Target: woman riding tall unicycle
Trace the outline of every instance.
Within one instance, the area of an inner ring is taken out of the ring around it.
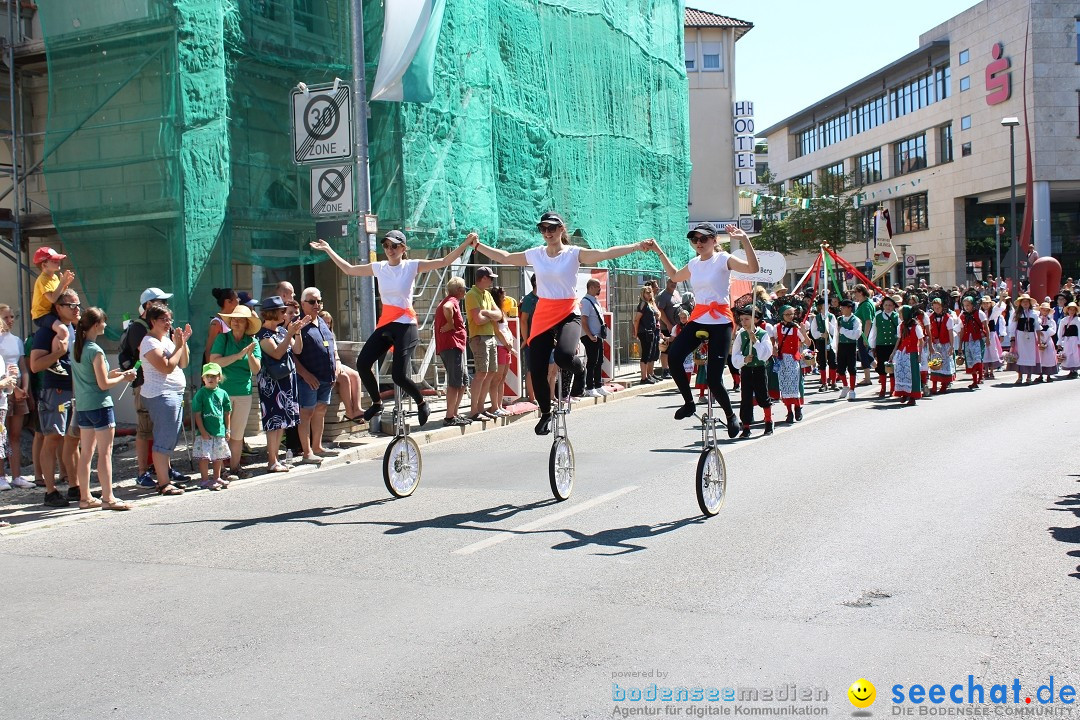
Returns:
[[[668,347],[669,367],[681,367],[686,357],[692,353],[707,336],[709,350],[706,375],[709,387],[725,414],[728,438],[735,438],[742,429],[722,382],[722,373],[731,347],[734,319],[729,304],[730,272],[735,271],[748,274],[758,273],[759,263],[748,236],[736,226],[730,224],[724,229],[730,237],[739,239],[746,253],[746,260],[740,260],[726,251],[717,249],[717,229],[710,222],[699,223],[687,234],[696,255],[682,269],[676,269],[660,246],[654,242],[649,245],[659,255],[668,277],[676,282],[690,281],[696,301],[689,323]],[[693,416],[696,410],[688,378],[683,373],[674,373],[673,377],[685,403],[675,413],[675,420]]]

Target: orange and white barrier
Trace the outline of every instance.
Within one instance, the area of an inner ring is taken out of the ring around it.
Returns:
[[[606,311],[603,315],[605,325],[607,326],[607,336],[603,341],[602,379],[606,381],[614,378],[613,353],[613,348],[611,340],[614,336],[613,319],[613,313]]]
[[[507,317],[507,323],[515,344],[510,349],[510,362],[504,382],[503,393],[504,402],[516,400],[522,395],[521,349],[520,326],[520,319],[516,317]]]

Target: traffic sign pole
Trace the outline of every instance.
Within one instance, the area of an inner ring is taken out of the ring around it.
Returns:
[[[362,262],[370,262],[375,240],[374,234],[367,232],[362,218],[371,212],[370,171],[368,148],[368,106],[364,54],[363,19],[362,0],[351,0],[352,66],[353,104],[352,121],[354,125],[353,138],[356,147],[353,156],[354,197],[353,208],[357,226],[359,253]],[[362,340],[374,333],[376,320],[375,309],[374,277],[359,277],[359,301],[356,314]]]

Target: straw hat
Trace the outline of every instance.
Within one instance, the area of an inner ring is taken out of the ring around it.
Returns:
[[[1017,297],[1014,303],[1016,307],[1020,306],[1021,301],[1028,300],[1034,307],[1034,301],[1032,297],[1026,293],[1023,293]]]
[[[253,314],[252,310],[245,305],[238,305],[232,313],[218,313],[218,316],[231,326],[230,320],[234,318],[244,318],[247,322],[247,326],[244,335],[255,335],[260,329],[262,324],[259,318]]]
[[[1053,310],[1049,302],[1042,302],[1038,307],[1039,310],[1049,312]]]

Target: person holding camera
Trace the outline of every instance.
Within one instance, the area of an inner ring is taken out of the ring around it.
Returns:
[[[603,313],[598,300],[601,290],[601,283],[595,277],[587,282],[586,291],[581,307],[584,322],[582,342],[585,348],[586,357],[585,380],[585,397],[601,397],[610,394],[604,387],[602,378],[603,352],[603,342],[607,335],[607,329],[603,319]]]

